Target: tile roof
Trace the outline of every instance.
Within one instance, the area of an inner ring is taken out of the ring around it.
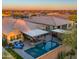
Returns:
[[[2,32],[6,34],[7,34],[15,29],[19,29],[21,31],[30,31],[30,29],[25,21],[20,19],[19,20],[17,19],[18,20],[11,18],[13,17],[4,17],[2,20]]]
[[[48,25],[57,26],[67,24],[71,23],[70,22],[69,20],[63,18],[50,16],[35,16],[30,19],[27,19],[27,21],[35,23],[43,24]]]

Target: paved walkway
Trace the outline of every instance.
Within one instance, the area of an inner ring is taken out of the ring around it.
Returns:
[[[14,51],[16,51],[19,55],[23,57],[23,59],[35,59],[33,57],[25,52],[23,51],[25,50],[19,49],[14,49]]]

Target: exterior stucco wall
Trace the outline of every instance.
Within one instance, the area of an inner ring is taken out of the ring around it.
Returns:
[[[59,47],[51,51],[50,51],[47,53],[37,58],[38,59],[57,59],[58,53],[62,51],[65,51],[66,47],[63,46],[59,46]]]

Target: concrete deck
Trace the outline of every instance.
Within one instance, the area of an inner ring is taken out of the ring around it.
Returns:
[[[25,50],[29,49],[30,48],[34,47],[34,45],[31,45],[26,39],[24,42],[24,45],[23,49],[14,49],[14,51],[15,51],[25,59],[34,59],[32,56],[25,52]],[[53,38],[49,35],[47,35],[45,39],[47,41],[51,40]],[[56,41],[56,38],[53,39]]]
[[[23,59],[35,59],[33,57],[25,52],[24,51],[23,49],[14,49],[14,51],[16,51],[19,55],[23,57]]]

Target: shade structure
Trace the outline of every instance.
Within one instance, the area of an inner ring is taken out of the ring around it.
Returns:
[[[53,31],[51,32],[62,33],[66,33],[67,34],[71,32],[66,30],[60,29],[55,29],[50,31]]]
[[[34,29],[36,30],[32,30],[28,32],[25,32],[23,33],[31,37],[35,37],[47,34],[48,32],[49,31],[45,31],[40,29]]]

